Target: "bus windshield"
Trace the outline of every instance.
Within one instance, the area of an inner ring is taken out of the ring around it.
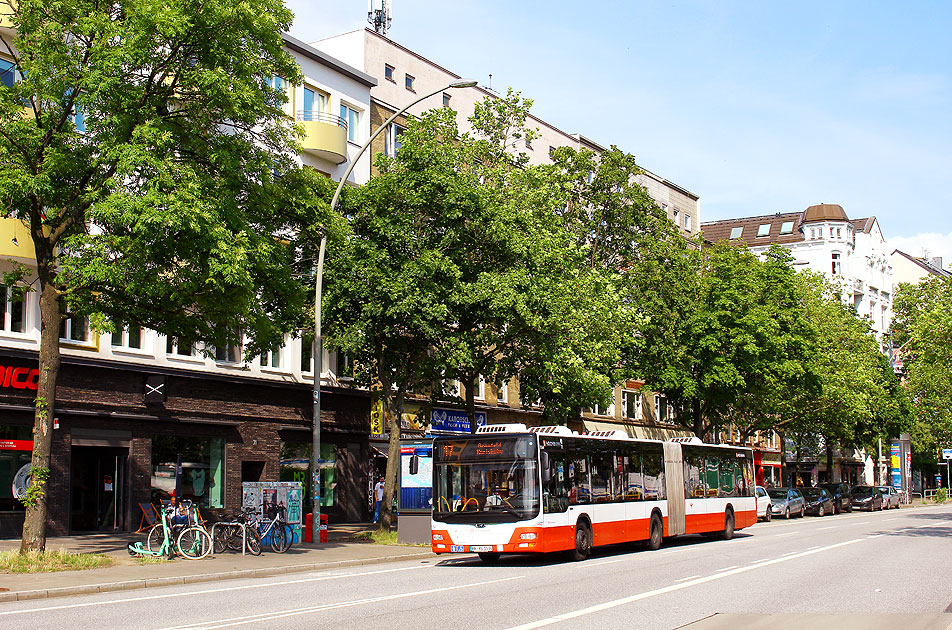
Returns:
[[[479,438],[438,440],[434,445],[433,504],[433,519],[442,522],[509,522],[529,519],[538,516],[540,505],[535,436],[504,437],[488,436]]]

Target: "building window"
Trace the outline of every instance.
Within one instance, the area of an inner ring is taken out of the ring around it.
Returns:
[[[508,404],[508,397],[509,381],[504,381],[496,386],[497,398],[497,403],[502,404]]]
[[[88,318],[84,316],[73,315],[66,318],[61,322],[60,331],[60,337],[62,341],[83,342],[90,342],[90,334]]]
[[[408,74],[405,77],[405,85],[406,89],[410,91],[414,91],[414,77]]]
[[[262,367],[269,368],[278,369],[282,367],[282,346],[277,344],[260,356],[260,364]]]
[[[614,416],[614,391],[609,399],[612,401],[607,407],[597,404],[593,407],[593,412],[595,415]]]
[[[525,146],[526,148],[531,150],[532,149],[530,136],[526,135],[524,142],[525,142]]]
[[[347,124],[347,128],[348,140],[357,144],[359,136],[359,126],[360,112],[342,103],[340,106],[340,116]]]
[[[298,118],[303,121],[316,121],[320,119],[320,114],[326,112],[327,106],[327,95],[304,86],[303,91],[303,108]]]
[[[170,355],[185,356],[196,356],[196,348],[194,343],[186,341],[179,337],[171,337],[167,337],[166,349],[166,353]]]
[[[450,106],[451,99],[451,95],[447,93],[444,92],[442,96],[443,103],[443,107],[449,108]]]
[[[485,400],[485,381],[483,377],[479,376],[476,386],[476,390],[474,396],[475,400]]]
[[[832,227],[829,228],[830,234],[830,238],[833,238],[834,236],[834,228]]]
[[[654,399],[654,412],[655,420],[659,422],[670,422],[673,418],[673,406],[668,402],[666,397],[659,394],[655,394]]]
[[[342,378],[353,379],[355,374],[353,357],[343,352],[339,351],[337,353],[337,370],[336,374],[339,379]]]
[[[24,315],[26,299],[25,294],[20,300],[14,296],[11,288],[5,285],[0,285],[0,309],[2,309],[2,314],[0,314],[0,329],[10,332],[23,333],[25,328],[24,323]]]
[[[680,216],[679,218],[680,213],[678,209],[673,209],[672,214],[673,220],[676,225],[680,223]]]
[[[689,215],[685,214],[684,219],[684,229],[689,232],[692,231],[692,217]]]
[[[122,327],[112,334],[111,346],[115,348],[138,349],[142,349],[142,328],[137,326],[131,326],[127,327]]]
[[[392,82],[395,82],[394,76],[394,72],[395,68],[389,64],[385,64],[385,79]]]
[[[622,390],[622,417],[637,420],[642,419],[642,403],[640,391]]]
[[[20,469],[31,463],[33,442],[32,427],[5,425],[0,424],[0,443],[6,443],[4,447],[0,452],[0,512],[19,511],[24,511],[24,504],[13,496],[12,488],[14,479]]]
[[[832,274],[837,276],[842,274],[842,265],[841,258],[839,253],[832,253]]]
[[[200,507],[218,508],[223,507],[225,494],[224,455],[224,438],[204,438],[196,436],[168,435],[153,435],[151,450],[152,471],[151,484],[153,498],[166,501],[175,489],[177,460],[181,456],[182,466],[180,498],[188,498]]]
[[[836,228],[836,236],[838,239],[841,238],[841,228]]]
[[[791,234],[793,230],[793,221],[787,221],[782,223],[780,230],[780,234]]]
[[[18,78],[14,64],[8,60],[0,58],[0,85],[7,87],[12,87]]]
[[[757,236],[760,237],[769,236],[770,228],[770,223],[766,224],[760,224],[758,228]]]
[[[554,146],[549,146],[548,151],[548,155],[550,159],[554,159],[554,154],[556,150]]]
[[[216,361],[228,363],[240,363],[241,347],[240,343],[227,342],[220,346],[216,346],[215,353]]]
[[[738,227],[732,227],[730,234],[730,239],[737,239],[742,237],[743,229],[743,225]]]
[[[402,145],[400,138],[406,128],[396,123],[392,123],[390,127],[384,135],[384,151],[385,155],[392,157],[396,156]]]
[[[314,330],[304,331],[301,341],[301,369],[302,373],[313,373],[314,368],[313,361]]]

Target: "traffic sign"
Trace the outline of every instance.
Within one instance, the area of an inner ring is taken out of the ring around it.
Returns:
[[[948,460],[952,460],[952,448],[943,448],[942,451],[942,459]]]

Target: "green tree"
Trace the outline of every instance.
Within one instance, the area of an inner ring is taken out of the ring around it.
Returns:
[[[282,32],[289,28],[293,15],[277,0],[250,0],[244,3],[123,0],[106,4],[82,0],[18,0],[14,5],[15,36],[1,38],[0,47],[14,59],[18,81],[12,88],[0,87],[0,214],[23,221],[32,236],[36,267],[6,274],[7,284],[37,282],[42,323],[32,465],[34,473],[23,531],[22,552],[45,547],[46,505],[45,482],[49,469],[52,414],[60,359],[58,335],[64,314],[87,317],[107,329],[127,324],[147,326],[163,333],[219,346],[251,338],[246,353],[252,356],[280,341],[285,332],[303,327],[309,307],[309,286],[298,277],[316,231],[333,224],[324,201],[328,184],[296,163],[295,126],[281,111],[284,94],[269,86],[274,75],[298,82],[300,70],[283,48]]]
[[[725,243],[719,243],[707,248],[686,251],[686,263],[675,277],[679,282],[673,304],[656,313],[649,313],[649,320],[643,331],[644,342],[634,361],[648,388],[664,393],[675,409],[675,420],[701,437],[715,432],[734,418],[736,407],[744,396],[754,414],[765,415],[770,412],[767,402],[773,400],[772,392],[791,389],[795,385],[809,390],[817,386],[804,364],[813,335],[801,307],[799,291],[789,254],[781,248],[771,248],[762,261],[747,250]]]
[[[952,354],[952,280],[934,277],[915,285],[901,284],[896,292],[892,329],[894,346],[901,351],[904,368],[904,385],[913,401],[916,426],[913,431],[917,450],[923,453],[935,453],[936,448],[952,445]]]

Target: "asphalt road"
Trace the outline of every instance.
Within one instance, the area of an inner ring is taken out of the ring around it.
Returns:
[[[585,562],[573,563],[557,558],[530,556],[504,557],[497,566],[486,566],[473,556],[453,556],[335,571],[46,600],[0,604],[0,628],[56,628],[89,630],[95,628],[336,628],[371,628],[406,629],[435,628],[525,629],[541,627],[673,629],[717,613],[952,613],[952,507],[940,506],[762,523],[742,531],[731,541],[711,541],[692,536],[669,541],[657,552],[617,548],[599,550]]]

